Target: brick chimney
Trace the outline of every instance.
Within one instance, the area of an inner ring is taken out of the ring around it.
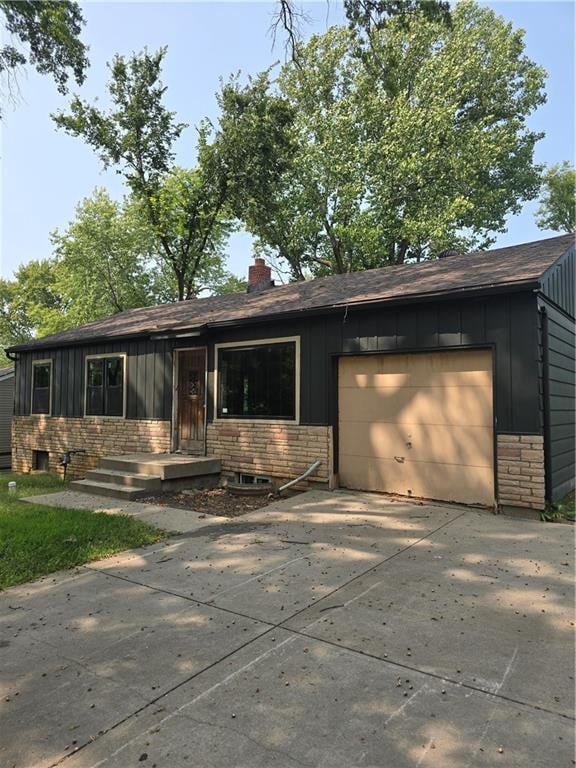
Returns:
[[[256,292],[266,290],[274,286],[274,282],[271,278],[271,269],[265,262],[263,258],[256,257],[254,264],[249,266],[248,283],[247,292]]]

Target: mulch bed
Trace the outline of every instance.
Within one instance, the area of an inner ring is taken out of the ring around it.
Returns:
[[[268,505],[272,501],[266,496],[240,496],[230,493],[226,488],[215,488],[199,491],[193,491],[169,493],[148,497],[140,500],[156,504],[187,509],[201,514],[234,518]]]

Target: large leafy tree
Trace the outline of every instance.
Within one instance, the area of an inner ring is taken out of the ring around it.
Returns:
[[[172,287],[162,274],[156,260],[156,239],[140,212],[138,203],[128,198],[121,204],[111,199],[105,189],[97,189],[78,205],[75,218],[63,232],[56,231],[51,235],[54,248],[53,268],[55,280],[54,286],[61,298],[62,311],[57,316],[44,318],[43,331],[49,323],[52,331],[81,324],[131,308],[151,305],[172,297]]]
[[[503,231],[507,215],[518,211],[523,201],[535,197],[539,187],[539,168],[533,162],[534,145],[541,135],[526,128],[526,118],[544,99],[544,71],[525,56],[522,34],[487,8],[465,1],[457,5],[449,22],[420,11],[390,16],[384,24],[370,29],[370,43],[359,54],[356,31],[338,26],[300,48],[297,64],[290,62],[282,68],[274,97],[286,100],[295,118],[284,127],[295,147],[288,168],[270,185],[260,206],[245,204],[243,218],[263,247],[287,262],[294,279],[309,273],[323,275],[429,258],[447,248],[487,247],[494,232]]]
[[[40,261],[31,261],[17,270],[13,280],[0,279],[0,346],[4,348],[13,344],[23,343],[34,337],[38,331],[46,333],[52,329],[50,318],[60,315],[63,309],[62,299],[55,286],[56,278],[53,264],[49,259]]]
[[[158,251],[174,278],[179,299],[192,298],[205,283],[207,274],[221,268],[221,247],[227,233],[225,174],[218,173],[217,162],[205,140],[206,128],[200,127],[198,151],[199,167],[191,171],[174,168],[174,145],[186,126],[176,121],[175,114],[164,105],[165,88],[160,80],[162,63],[166,48],[152,54],[145,51],[128,59],[117,55],[110,66],[111,77],[108,86],[111,108],[105,111],[76,97],[72,101],[69,114],[60,113],[54,117],[57,125],[72,135],[83,139],[94,149],[106,168],[111,167],[123,175],[134,196],[142,202],[142,212],[158,240]]]
[[[536,222],[540,229],[568,232],[574,232],[576,228],[576,170],[565,160],[562,164],[557,164],[550,167],[543,176],[542,191],[539,207],[536,214]]]
[[[0,73],[3,77],[9,96],[17,69],[29,63],[41,74],[50,74],[55,81],[58,89],[61,93],[66,93],[70,75],[79,85],[84,81],[85,71],[88,66],[87,49],[80,37],[84,21],[79,4],[68,0],[0,0],[0,12],[3,17],[3,26],[10,38],[9,42],[0,47]]]

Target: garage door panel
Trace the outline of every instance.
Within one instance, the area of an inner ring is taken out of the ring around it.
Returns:
[[[475,386],[447,387],[427,387],[421,386],[390,390],[344,388],[340,390],[339,408],[343,425],[349,422],[391,422],[420,425],[426,424],[465,425],[491,427],[493,422],[492,407],[492,388]]]
[[[407,496],[438,499],[469,504],[478,504],[489,505],[493,503],[492,480],[492,469],[487,467],[465,467],[458,465],[418,462],[407,462],[400,464],[393,460],[378,460],[347,456],[340,472],[340,484],[347,488],[372,491],[382,491]]]
[[[343,358],[339,367],[339,472],[341,484],[347,487],[469,503],[494,504],[493,397],[491,353],[485,350],[452,351],[394,355],[379,355]]]
[[[342,425],[339,436],[340,455],[344,458],[350,456],[381,459],[398,459],[408,461],[433,462],[490,467],[493,467],[493,436],[492,429],[488,427],[456,427],[441,425],[414,425],[373,423],[369,424],[351,422]]]
[[[426,386],[491,385],[491,371],[486,365],[486,360],[489,353],[485,351],[464,352],[466,359],[456,360],[455,356],[463,354],[458,352],[436,352],[432,361],[432,354],[392,355],[369,355],[362,358],[360,367],[358,357],[342,358],[339,373],[339,383],[341,387],[366,387],[370,386],[385,387]]]

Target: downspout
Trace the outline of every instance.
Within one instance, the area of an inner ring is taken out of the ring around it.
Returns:
[[[551,441],[550,418],[549,375],[549,340],[548,317],[545,305],[540,305],[538,310],[541,316],[542,371],[543,422],[544,454],[545,482],[545,501],[549,503],[552,501],[552,491],[551,482],[552,478],[551,463]]]
[[[18,359],[18,353],[15,353],[14,355],[7,350],[5,348],[4,352],[7,358],[12,362],[16,362]]]
[[[316,460],[313,464],[309,466],[307,470],[301,475],[295,479],[279,487],[277,491],[277,495],[279,495],[285,490],[295,485],[305,479],[313,473],[321,464],[321,460]]]

